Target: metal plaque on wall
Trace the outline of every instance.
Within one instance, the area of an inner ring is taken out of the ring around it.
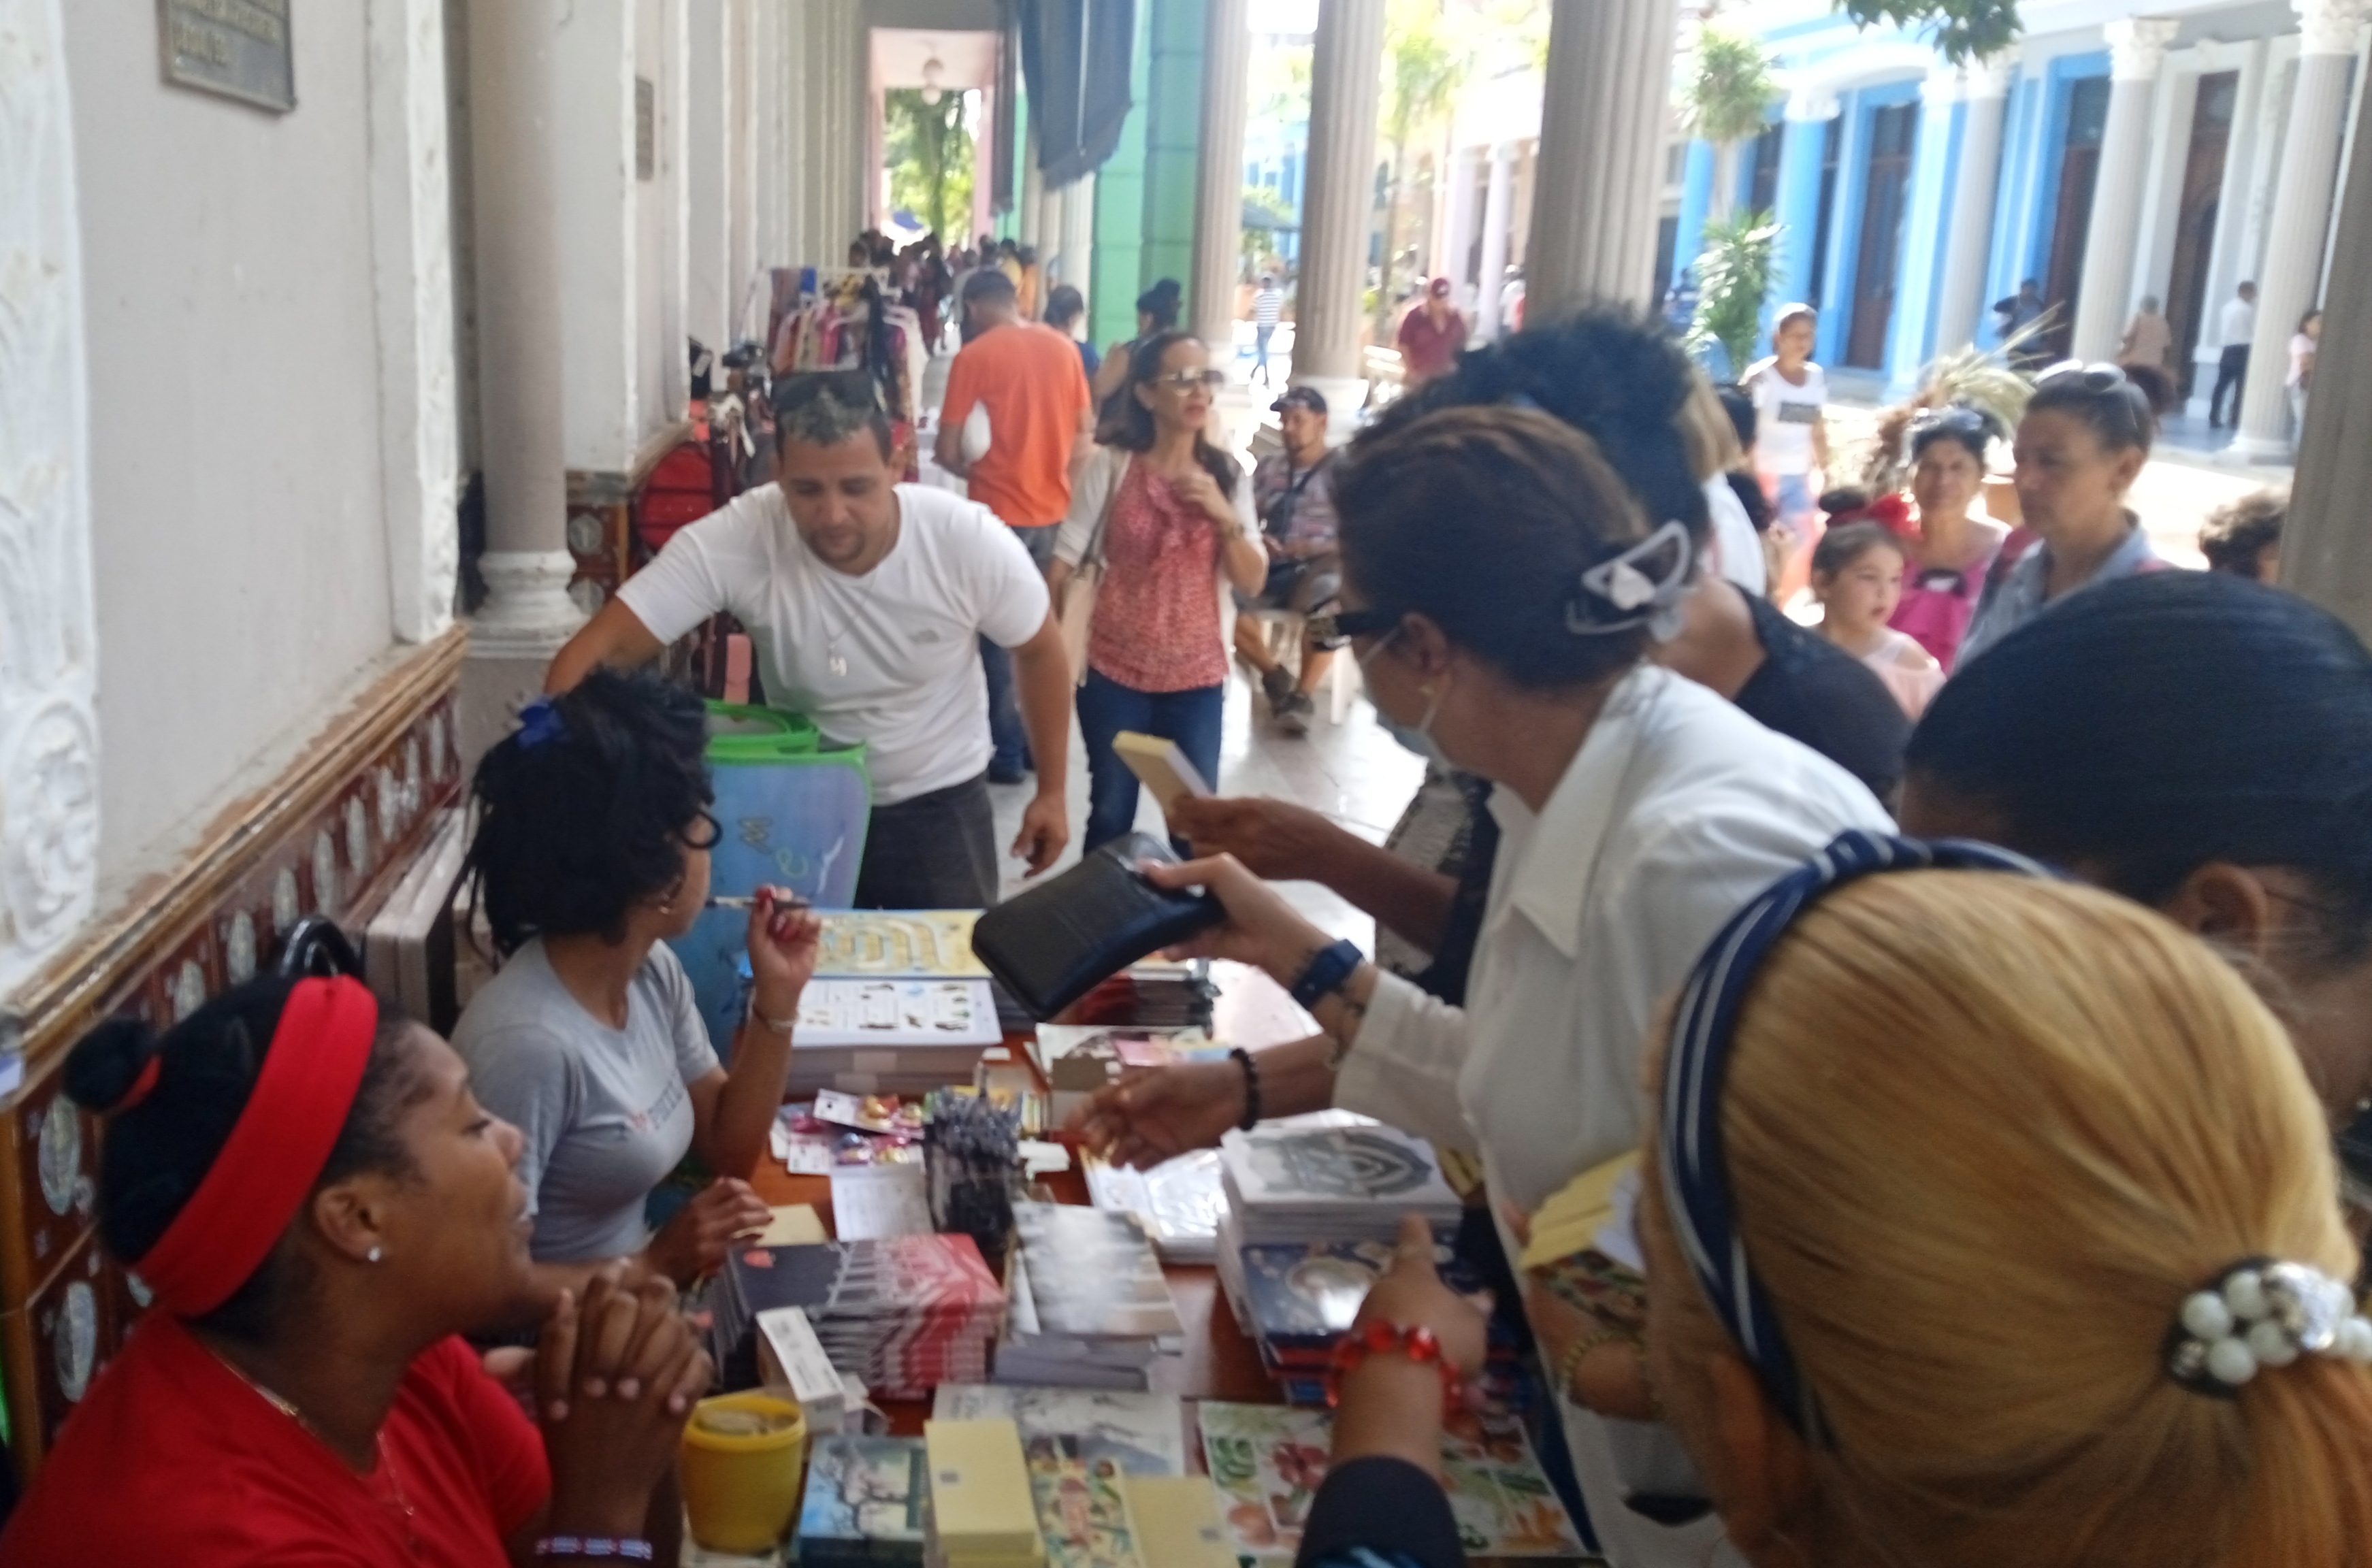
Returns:
[[[296,108],[289,0],[158,0],[163,75],[169,82],[229,97],[279,113]]]

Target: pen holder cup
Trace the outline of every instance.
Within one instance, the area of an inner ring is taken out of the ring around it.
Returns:
[[[680,1456],[681,1486],[692,1535],[700,1547],[720,1552],[757,1554],[773,1550],[786,1536],[799,1505],[808,1437],[803,1411],[796,1402],[761,1390],[716,1396],[698,1402],[685,1426]]]

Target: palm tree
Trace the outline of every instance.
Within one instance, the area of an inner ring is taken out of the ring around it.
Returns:
[[[1681,108],[1682,125],[1694,135],[1714,145],[1715,152],[1715,178],[1709,214],[1715,219],[1727,218],[1735,201],[1738,145],[1762,133],[1769,104],[1780,92],[1761,41],[1710,22],[1699,28],[1693,45],[1694,67]]]
[[[1393,286],[1399,212],[1407,182],[1408,147],[1413,136],[1446,112],[1467,71],[1467,56],[1444,27],[1439,0],[1395,0],[1387,16],[1385,129],[1390,150],[1382,251],[1383,264],[1377,296],[1377,341],[1389,342],[1389,323],[1395,295]]]

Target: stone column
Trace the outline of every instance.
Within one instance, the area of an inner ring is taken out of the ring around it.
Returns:
[[[1224,364],[1233,358],[1235,310],[1241,261],[1244,129],[1247,117],[1250,44],[1247,0],[1206,0],[1203,65],[1191,326],[1212,349],[1214,360]]]
[[[2139,225],[2152,99],[2167,50],[2180,24],[2172,18],[2126,17],[2109,22],[2104,29],[2111,53],[2111,86],[2087,236],[2083,273],[2075,309],[2072,353],[2086,361],[2113,360],[2130,311],[2134,261],[2140,242]]]
[[[1064,189],[1061,237],[1060,281],[1078,289],[1084,300],[1090,298],[1090,291],[1096,199],[1096,177],[1091,172]],[[1042,314],[1044,298],[1040,301]]]
[[[558,230],[554,60],[561,0],[469,0],[469,29],[479,356],[487,548],[479,563],[489,592],[471,626],[472,668],[465,696],[466,750],[483,749],[520,699],[539,690],[548,660],[584,619],[566,593],[574,561],[565,548],[565,486],[563,452],[562,253]]]
[[[2281,583],[2345,619],[2361,636],[2372,641],[2372,120],[2359,118],[2340,210],[2316,374],[2301,439],[2282,552]]]
[[[623,473],[632,468],[647,419],[641,403],[640,354],[645,334],[639,315],[640,215],[645,189],[636,179],[635,6],[625,0],[576,0],[564,9],[552,60],[554,116],[548,134],[556,167],[556,222],[565,238],[557,277],[561,311],[562,361],[558,400],[563,407],[564,468],[585,472]],[[767,236],[762,181],[754,173],[748,243],[753,259]],[[749,145],[753,169],[766,166],[765,123],[754,92]],[[754,59],[743,59],[737,82],[750,82]],[[753,26],[750,39],[762,38],[762,26]],[[746,269],[736,286],[747,287]]]
[[[804,122],[806,132],[803,163],[802,236],[804,254],[797,259],[800,264],[836,268],[843,265],[851,234],[841,233],[834,175],[833,83],[829,67],[831,19],[830,0],[808,0],[801,17],[799,70],[804,87]]]
[[[731,239],[729,257],[729,299],[733,338],[762,336],[766,323],[751,308],[750,285],[759,263],[757,156],[759,145],[754,33],[756,0],[727,0],[730,166],[727,191]]]
[[[1489,148],[1489,173],[1484,203],[1475,316],[1475,334],[1482,341],[1494,340],[1500,331],[1499,306],[1508,252],[1515,149],[1513,144],[1502,142]],[[1527,301],[1529,305],[1530,280],[1527,273]]]
[[[694,0],[688,10],[690,83],[684,105],[688,146],[685,168],[690,210],[688,312],[691,333],[721,355],[732,346],[730,318],[736,305],[730,279],[728,30],[723,0]]]
[[[969,217],[971,244],[977,245],[983,236],[990,234],[994,221],[994,189],[997,116],[1006,111],[994,87],[983,88],[975,125],[975,153],[972,203]],[[945,250],[955,249],[952,241],[946,242]]]
[[[1821,176],[1828,124],[1840,113],[1840,100],[1830,92],[1799,88],[1789,99],[1785,110],[1781,167],[1775,198],[1777,218],[1782,226],[1777,248],[1774,299],[1766,302],[1765,319],[1780,301],[1807,298],[1823,236],[1819,232]],[[1676,264],[1688,265],[1694,258],[1680,258]]]
[[[1675,0],[1554,0],[1529,247],[1526,261],[1528,319],[1541,319],[1594,298],[1645,305],[1657,286],[1653,278],[1670,74],[1678,22]]]
[[[2285,382],[2289,341],[2305,311],[2316,304],[2325,252],[2356,32],[2367,11],[2367,0],[2297,0],[2302,33],[2296,77],[2259,283],[2258,312],[2234,456],[2252,461],[2286,462],[2292,450]],[[2342,357],[2328,345],[2317,354],[2318,369]]]
[[[1478,165],[1471,149],[1453,147],[1450,153],[1443,253],[1438,270],[1452,278],[1454,300],[1471,315],[1478,304],[1469,263],[1475,236]]]
[[[2009,60],[1998,57],[1965,68],[1964,84],[1967,98],[1961,141],[1946,233],[1944,265],[1938,290],[1936,346],[1942,353],[1973,343],[1982,310],[2006,99],[2011,70]]]
[[[1373,203],[1385,0],[1321,0],[1312,60],[1312,93],[1293,374],[1294,382],[1310,384],[1346,412],[1360,407],[1366,394],[1360,343]]]

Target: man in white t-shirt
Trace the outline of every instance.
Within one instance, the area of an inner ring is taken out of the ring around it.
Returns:
[[[769,703],[807,714],[831,741],[866,743],[874,805],[855,902],[873,908],[980,908],[995,902],[1000,880],[985,775],[991,753],[986,686],[978,648],[983,636],[1011,651],[1021,712],[1038,763],[1037,788],[1012,851],[1035,875],[1052,864],[1069,840],[1064,799],[1072,679],[1044,582],[1027,551],[991,511],[940,489],[894,482],[905,459],[863,372],[818,372],[777,387],[778,482],[752,490],[677,534],[554,658],[546,686],[565,691],[595,666],[638,667],[717,612],[732,612],[750,633]]]

